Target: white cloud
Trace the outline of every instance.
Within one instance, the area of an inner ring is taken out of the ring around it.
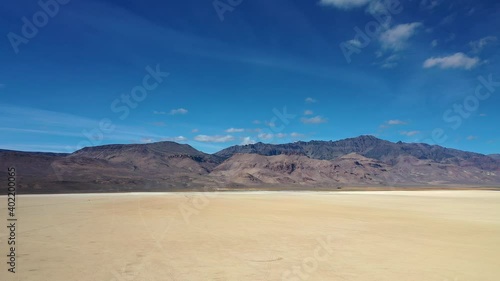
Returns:
[[[160,139],[163,141],[166,141],[181,142],[189,140],[185,137],[183,136],[178,136],[176,137],[168,137]]]
[[[203,142],[214,142],[218,143],[225,142],[229,142],[234,140],[234,137],[230,135],[223,136],[217,135],[213,136],[203,135],[198,135],[194,138],[196,141]]]
[[[477,57],[470,57],[460,52],[446,57],[432,57],[424,61],[423,66],[425,68],[429,68],[437,66],[443,69],[450,68],[459,68],[470,69],[476,66],[480,63],[480,59]]]
[[[435,39],[431,42],[431,47],[433,47],[433,48],[437,46],[438,45],[438,41],[439,40]]]
[[[304,113],[304,115],[312,115],[313,113],[313,111],[311,110],[305,110]]]
[[[308,96],[305,100],[306,103],[315,103],[318,101],[316,99],[309,97]]]
[[[420,131],[401,131],[400,133],[401,135],[410,136],[408,137],[416,135],[420,133]]]
[[[189,113],[187,112],[189,111],[183,108],[179,108],[177,109],[173,109],[170,111],[170,115],[185,114]]]
[[[316,117],[306,118],[301,118],[302,123],[307,124],[316,124],[328,122],[326,121],[328,120],[320,116],[314,116]]]
[[[287,134],[283,133],[271,134],[273,133],[261,133],[256,136],[260,139],[264,140],[268,140],[272,139],[276,137],[277,138],[283,138],[287,137]]]
[[[418,22],[412,22],[414,23],[403,24],[397,25],[381,33],[379,39],[381,43],[383,49],[391,49],[397,51],[405,48],[407,44],[408,39],[413,36],[416,32],[417,28],[421,26],[422,24]]]
[[[269,133],[262,133],[258,135],[258,137],[259,139],[268,140],[273,138],[274,136],[273,134]]]
[[[468,135],[467,140],[469,140],[469,141],[478,139],[478,137],[476,136],[471,136],[473,135],[469,136]]]
[[[390,69],[394,68],[399,64],[395,62],[386,62],[382,64],[381,67],[381,68]]]
[[[256,124],[261,124],[261,121],[259,120],[255,120],[251,123]]]
[[[293,138],[301,138],[305,136],[306,135],[295,132],[293,132],[289,135]]]
[[[398,54],[395,54],[391,55],[385,59],[381,66],[383,68],[393,68],[397,66],[399,61],[400,57]]]
[[[166,112],[162,111],[153,111],[153,114],[160,115],[168,114]]]
[[[405,122],[400,120],[394,119],[392,120],[388,120],[386,123],[389,125],[404,125],[408,123]]]
[[[226,130],[225,131],[225,132],[230,133],[235,133],[242,132],[245,130],[241,128],[230,128]]]
[[[318,4],[325,6],[331,6],[342,9],[349,9],[359,7],[361,7],[369,3],[372,0],[320,0]]]
[[[243,141],[239,144],[241,145],[245,145],[252,144],[256,143],[256,141],[250,137],[245,137],[241,140]]]
[[[265,124],[266,126],[270,127],[274,127],[277,125],[273,122],[266,121]]]
[[[382,14],[387,12],[387,6],[386,8],[387,3],[382,3],[386,1],[378,0],[373,0],[375,1],[371,1],[365,11],[372,15],[375,15]],[[384,24],[384,27],[387,27],[388,22],[387,24]],[[389,18],[389,22],[391,21]]]
[[[442,19],[440,23],[442,25],[448,25],[453,23],[454,22],[457,15],[458,14],[454,13],[452,14],[447,16]]]
[[[497,41],[497,37],[493,36],[488,36],[475,41],[468,42],[471,47],[473,53],[477,53],[481,52],[483,48],[487,45]]]
[[[357,48],[360,48],[362,44],[361,43],[359,40],[355,39],[350,39],[352,40],[348,40],[346,43],[351,45]]]
[[[143,138],[139,141],[142,143],[150,143],[154,142],[154,139],[150,138]]]
[[[196,129],[192,129],[191,132],[194,133],[199,132],[199,129],[195,128]]]
[[[431,10],[440,4],[441,0],[422,0],[420,3],[420,7],[426,9]]]

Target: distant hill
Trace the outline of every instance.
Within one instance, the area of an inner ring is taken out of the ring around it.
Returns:
[[[487,155],[490,157],[497,160],[500,160],[500,154],[489,154],[491,155]]]
[[[104,191],[161,190],[191,188],[200,188],[210,184],[210,179],[204,177],[223,160],[219,157],[201,152],[188,145],[171,142],[161,142],[149,144],[111,145],[84,148],[71,154],[35,153],[0,150],[1,172],[7,171],[7,166],[15,166],[18,172],[19,182],[25,192],[77,192]]]
[[[27,152],[0,150],[0,176],[6,176],[7,166],[13,166],[17,168],[19,192],[30,193],[93,192],[136,191],[198,190],[205,188],[288,186],[308,189],[317,187],[336,188],[349,185],[368,186],[443,185],[452,184],[485,185],[500,185],[500,155],[485,155],[423,144],[391,142],[371,136],[361,136],[337,141],[313,141],[274,145],[261,143],[230,147],[211,155],[199,151],[188,145],[171,142],[162,142],[147,144],[122,144],[87,147],[70,154]]]
[[[445,164],[455,164],[461,166],[473,166],[482,169],[494,170],[500,168],[499,163],[489,156],[475,153],[446,148],[435,145],[399,142],[395,143],[379,139],[373,136],[362,136],[336,141],[321,141],[299,142],[288,144],[280,144],[276,145],[259,143],[241,146],[231,146],[214,154],[223,158],[228,158],[237,153],[245,153],[258,154],[268,156],[285,154],[286,155],[303,155],[314,159],[327,160],[333,160],[344,155],[351,153],[356,153],[366,157],[382,161],[385,163],[393,165],[397,163],[400,156],[412,156],[418,159],[425,160],[429,160]]]

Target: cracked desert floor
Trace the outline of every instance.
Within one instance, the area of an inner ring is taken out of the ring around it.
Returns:
[[[109,281],[179,280],[232,280],[239,281],[282,280],[433,281],[498,281],[500,274],[500,191],[402,191],[358,192],[253,192],[195,193],[50,195],[18,196],[17,205],[17,261],[15,274],[8,273],[6,262],[7,246],[5,225],[0,230],[1,280],[52,281],[84,280]],[[2,195],[0,211],[6,224],[6,197]]]

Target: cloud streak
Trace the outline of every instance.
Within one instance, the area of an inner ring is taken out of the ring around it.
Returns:
[[[229,142],[234,140],[234,137],[230,135],[220,136],[222,135],[216,135],[212,136],[206,135],[198,135],[194,138],[196,141],[203,142],[207,142],[220,143]]]
[[[368,4],[371,0],[319,0],[319,4],[323,6],[329,6],[341,9],[350,9],[364,6]]]
[[[170,115],[183,115],[188,113],[188,110],[183,108],[179,108],[177,109],[173,109],[170,111]]]
[[[408,44],[407,41],[415,34],[417,30],[422,24],[419,22],[415,22],[411,23],[405,24],[400,24],[393,27],[381,33],[379,39],[383,49],[390,49],[396,51],[406,48]]]
[[[327,122],[327,119],[320,116],[314,116],[316,117],[306,118],[301,118],[301,122],[305,124],[318,124]]]
[[[246,131],[242,128],[230,128],[224,131],[227,133],[238,133]]]
[[[457,69],[464,69],[469,70],[479,65],[480,61],[479,57],[470,57],[460,52],[449,56],[441,57],[432,57],[424,61],[423,67],[426,68],[438,67],[442,69],[448,69],[452,68]]]

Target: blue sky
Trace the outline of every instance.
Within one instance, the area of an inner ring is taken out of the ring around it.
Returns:
[[[2,3],[0,10],[0,33],[4,34],[0,47],[0,148],[30,151],[71,152],[84,146],[117,143],[143,143],[166,140],[188,143],[198,149],[211,153],[232,145],[256,142],[283,143],[301,140],[334,140],[368,134],[392,141],[423,142],[483,153],[500,153],[500,137],[498,127],[500,119],[500,33],[500,3],[496,1],[452,1],[430,0],[414,1],[344,0],[286,1],[242,0],[190,1],[61,0],[37,1],[20,0]]]

